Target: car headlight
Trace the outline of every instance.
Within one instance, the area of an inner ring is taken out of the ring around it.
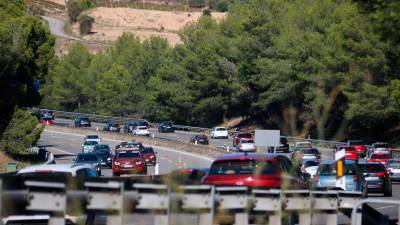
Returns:
[[[139,161],[134,164],[138,165],[141,165],[142,163],[142,161]]]
[[[116,165],[120,165],[120,163],[116,161],[116,162],[113,163]]]
[[[107,161],[111,161],[111,158],[107,158]]]
[[[151,155],[150,158],[155,158],[155,156],[153,155]]]

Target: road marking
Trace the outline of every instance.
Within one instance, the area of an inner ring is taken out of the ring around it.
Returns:
[[[56,151],[62,152],[63,153],[68,154],[72,156],[75,156],[75,154],[56,148],[52,147],[46,147],[46,149],[52,149]]]
[[[399,207],[396,205],[391,205],[387,206],[383,206],[375,209],[380,210],[394,207]]]
[[[208,157],[195,154],[181,151],[168,148],[159,146],[152,146],[152,147],[161,149],[161,150],[173,152],[190,156],[203,159],[211,162],[215,160],[213,159]],[[52,131],[44,130],[44,132],[55,133],[68,135],[81,137],[85,137],[85,135],[80,134],[66,133],[68,132]],[[117,142],[121,140],[121,139],[118,140],[106,138],[102,138],[103,140]]]

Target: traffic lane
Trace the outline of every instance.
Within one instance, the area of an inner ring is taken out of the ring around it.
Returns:
[[[45,145],[54,154],[58,163],[71,163],[77,154],[81,153],[81,146],[85,135],[77,134],[71,134],[45,130],[42,134],[38,144]],[[199,156],[194,154],[161,147],[154,147],[156,152],[159,174],[165,174],[177,169],[189,167],[209,167],[212,161],[212,159],[203,156]],[[106,138],[102,138],[102,143],[110,145],[112,148],[124,139],[117,140],[113,140]],[[112,174],[111,169],[103,169],[102,172],[105,176],[111,176]],[[155,166],[148,166],[148,174],[155,174]]]

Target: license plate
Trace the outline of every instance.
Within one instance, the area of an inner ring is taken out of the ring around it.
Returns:
[[[105,165],[106,163],[105,162],[101,162],[101,165]]]
[[[123,165],[124,168],[132,168],[132,165]]]

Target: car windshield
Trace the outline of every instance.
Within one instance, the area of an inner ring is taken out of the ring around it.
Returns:
[[[246,140],[247,139],[243,139],[242,138],[241,143],[254,143],[254,141],[250,139]]]
[[[207,136],[203,135],[199,135],[195,136],[197,139],[207,139]]]
[[[318,174],[321,176],[329,176],[336,175],[336,164],[321,164],[318,170]],[[345,165],[345,175],[353,175],[356,173],[356,169],[354,165],[346,164]]]
[[[319,164],[319,162],[315,161],[308,161],[304,162],[304,167],[305,167],[308,168],[306,167],[318,166]]]
[[[88,154],[86,155],[78,155],[76,161],[97,161],[98,159],[97,155],[93,154]]]
[[[238,134],[238,137],[249,137],[253,136],[249,133],[242,133]]]
[[[95,145],[95,149],[98,150],[102,149],[109,150],[110,149],[108,145]]]
[[[213,163],[209,172],[210,175],[230,175],[251,174],[255,173],[258,174],[275,174],[278,169],[277,164],[270,161],[265,161],[243,160],[238,160],[236,161],[225,161],[217,162]]]
[[[224,128],[216,128],[216,131],[226,131],[228,129]]]
[[[118,153],[118,158],[136,158],[140,157],[140,153],[135,151],[123,151]]]
[[[317,149],[304,149],[301,151],[305,154],[318,154],[319,153]]]
[[[385,143],[378,143],[380,144],[376,144],[375,147],[378,148],[389,148],[389,145]]]
[[[313,146],[309,143],[298,143],[296,146],[296,147],[301,148],[310,148]]]
[[[95,141],[85,141],[84,144],[85,146],[90,145],[96,145],[99,143]]]
[[[96,155],[97,154],[100,156],[104,156],[102,157],[109,156],[111,155],[111,152],[107,150],[99,150],[101,151],[96,151]]]
[[[154,153],[154,152],[153,148],[144,148],[143,153]]]
[[[384,165],[380,164],[368,164],[365,166],[360,167],[362,168],[363,172],[369,172],[373,173],[378,172],[384,172],[385,170],[385,169]]]
[[[390,155],[391,154],[374,154],[370,157],[372,158],[379,159],[384,159],[391,158]]]
[[[87,118],[80,118],[81,121],[89,121],[89,119]]]

